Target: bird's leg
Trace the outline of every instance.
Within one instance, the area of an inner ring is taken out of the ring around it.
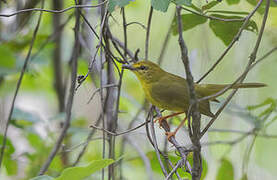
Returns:
[[[170,115],[166,116],[162,116],[154,120],[155,124],[158,120],[160,127],[161,125],[162,121],[167,119],[168,118],[176,116],[185,112],[176,112],[178,113],[174,113]]]
[[[175,132],[166,132],[165,134],[167,135],[167,139],[170,140],[171,137],[176,135],[177,131],[183,126],[187,119],[187,115],[184,119],[174,131]]]

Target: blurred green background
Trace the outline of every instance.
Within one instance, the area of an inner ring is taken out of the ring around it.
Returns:
[[[245,82],[260,82],[268,84],[267,88],[239,90],[226,108],[213,125],[210,132],[201,140],[203,144],[202,153],[207,164],[205,168],[206,174],[205,179],[239,179],[243,177],[243,173],[247,172],[248,179],[258,179],[269,180],[276,179],[277,175],[276,169],[277,127],[275,120],[276,112],[277,85],[276,80],[277,54],[276,52],[248,73]],[[0,175],[0,179],[28,179],[35,177],[48,156],[61,130],[61,126],[66,113],[59,111],[59,103],[54,86],[53,53],[56,47],[55,41],[49,38],[53,33],[53,24],[55,20],[52,13],[43,13],[42,20],[27,69],[17,98],[8,133],[8,141]],[[39,11],[10,17],[0,17],[0,107],[1,123],[0,130],[3,132],[20,72],[28,51],[33,32],[38,19]],[[101,105],[99,93],[95,95],[92,101],[88,104],[88,100],[99,85],[99,58],[98,56],[91,75],[80,87],[75,94],[72,112],[72,122],[62,148],[51,164],[47,174],[54,177],[60,174],[63,169],[72,165],[86,142],[87,137],[91,130],[88,125],[95,124],[101,112]],[[164,178],[154,152],[154,149],[148,141],[144,127],[133,132],[116,138],[116,160],[122,160],[122,166],[121,170],[116,166],[117,178],[121,172],[124,179],[149,179],[152,173],[153,179],[160,179]],[[178,43],[178,36],[173,33],[177,26],[171,26],[175,13],[175,4],[171,3],[166,12],[154,10],[150,32],[149,60],[156,62],[160,55],[162,46],[168,31],[171,30],[167,48],[160,66],[167,71],[185,77],[185,73]],[[184,39],[188,47],[190,63],[194,79],[198,80],[212,65],[227,47],[223,40],[217,37],[209,24],[208,19],[207,22],[196,26],[183,33]],[[253,50],[259,32],[243,31],[242,35],[216,69],[206,77],[202,83],[231,83],[240,76],[247,64],[250,54]],[[124,72],[120,100],[118,126],[118,133],[128,129],[129,124],[143,106],[144,102],[144,95],[142,89],[135,76],[130,72]],[[64,26],[61,38],[61,58],[63,81],[65,88],[65,99],[69,93],[70,81],[70,68],[68,64],[70,59],[74,42],[74,30],[75,19],[73,16]],[[78,75],[85,75],[88,71],[89,62],[94,54],[98,41],[85,24],[81,21],[81,53],[78,59]],[[277,46],[277,7],[270,7],[269,15],[257,58],[261,57],[272,48]],[[125,7],[126,18],[127,22],[138,22],[146,26],[151,2],[144,0],[130,1]],[[128,48],[133,52],[140,48],[139,59],[144,59],[145,38],[146,30],[138,24],[128,25]],[[102,131],[96,131],[78,165],[85,165],[93,160],[102,159]],[[224,1],[209,9],[214,11],[218,10],[244,12],[251,12],[254,7],[250,1]],[[122,14],[120,8],[116,8],[109,19],[112,35],[123,41]],[[6,14],[16,11],[18,7],[24,8],[32,0],[21,2],[11,0],[6,3],[1,2],[0,14]],[[83,11],[98,34],[100,26],[99,13],[98,8],[87,8]],[[256,136],[250,135],[236,142],[235,140],[244,134],[231,132],[219,132],[219,129],[246,132],[252,131],[254,127],[259,129],[259,133],[275,136]],[[176,139],[183,145],[191,144],[186,127],[178,133]],[[165,139],[164,131],[155,125],[159,145],[163,150]],[[132,127],[144,123],[147,111],[141,111],[137,117]],[[170,158],[175,163],[178,159],[174,147],[166,143]],[[260,30],[263,12],[257,12],[252,19]],[[73,14],[74,9],[61,14],[61,25]],[[252,141],[254,143],[251,151],[247,170],[243,171],[243,167]],[[147,169],[139,153],[144,154],[150,161],[152,169]],[[74,5],[74,0],[64,0],[62,9]],[[102,171],[98,171],[86,179],[100,179]],[[201,8],[207,2],[193,0],[192,4]],[[52,1],[46,1],[44,9],[53,9]],[[126,143],[124,153],[120,154],[123,139]],[[203,127],[208,122],[209,118],[202,116]],[[179,121],[176,117],[172,122],[172,127],[176,126]],[[215,112],[219,105],[212,103],[212,111]],[[41,7],[37,1],[30,8]],[[89,5],[98,3],[95,1],[85,1]],[[223,102],[228,94],[218,98]],[[269,116],[264,119],[263,111]],[[269,127],[263,126],[270,121]],[[189,14],[186,10],[181,14]],[[136,151],[138,146],[141,152]],[[260,104],[259,108],[253,106]]]

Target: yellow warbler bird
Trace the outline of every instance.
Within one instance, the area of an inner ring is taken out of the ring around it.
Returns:
[[[183,113],[187,113],[190,105],[189,102],[189,94],[187,84],[187,80],[183,78],[165,71],[156,64],[152,62],[148,61],[140,61],[131,65],[123,65],[123,68],[128,69],[135,73],[139,80],[142,86],[145,93],[147,99],[154,105],[158,108],[177,112],[171,115],[158,118],[157,120],[161,123],[161,121],[166,119],[177,115]],[[200,98],[208,96],[213,95],[225,88],[229,84],[199,84],[195,83],[194,86],[197,98]],[[210,101],[217,101],[214,96],[213,98],[205,100],[199,102],[199,110],[201,114],[211,117],[215,117],[214,116],[210,109]],[[267,86],[262,83],[241,83],[233,86],[232,89],[243,88],[255,88]],[[175,135],[178,130],[183,124],[186,118],[184,120],[177,128],[173,133],[167,133],[168,138]]]

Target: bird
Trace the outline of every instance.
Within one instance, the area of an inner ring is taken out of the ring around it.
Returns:
[[[123,64],[121,68],[127,69],[133,72],[137,77],[144,91],[147,100],[153,105],[161,109],[172,111],[175,113],[167,116],[160,117],[154,121],[160,123],[168,118],[176,116],[183,113],[187,114],[190,107],[189,98],[190,100],[187,80],[184,78],[168,72],[159,67],[159,65],[147,60],[142,60],[131,64]],[[200,113],[209,117],[214,118],[215,116],[211,111],[210,105],[210,101],[220,102],[215,98],[223,94],[212,96],[219,92],[223,89],[230,84],[202,84],[194,83],[194,88],[196,95],[198,99],[206,97],[211,97],[198,103],[198,109]],[[232,86],[231,89],[246,88],[257,88],[267,86],[263,83],[239,83]],[[184,119],[175,130],[174,132],[166,132],[166,134],[169,140],[171,136],[175,136],[177,132],[183,125],[188,117],[185,117]]]

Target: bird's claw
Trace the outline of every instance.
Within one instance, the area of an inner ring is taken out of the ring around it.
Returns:
[[[159,123],[159,127],[163,126],[162,125],[162,121],[163,121],[167,118],[162,117],[158,117],[158,118],[154,120],[154,123],[158,122]]]
[[[176,133],[177,132],[166,132],[165,134],[167,137],[167,138],[169,142],[171,137],[175,137]]]

